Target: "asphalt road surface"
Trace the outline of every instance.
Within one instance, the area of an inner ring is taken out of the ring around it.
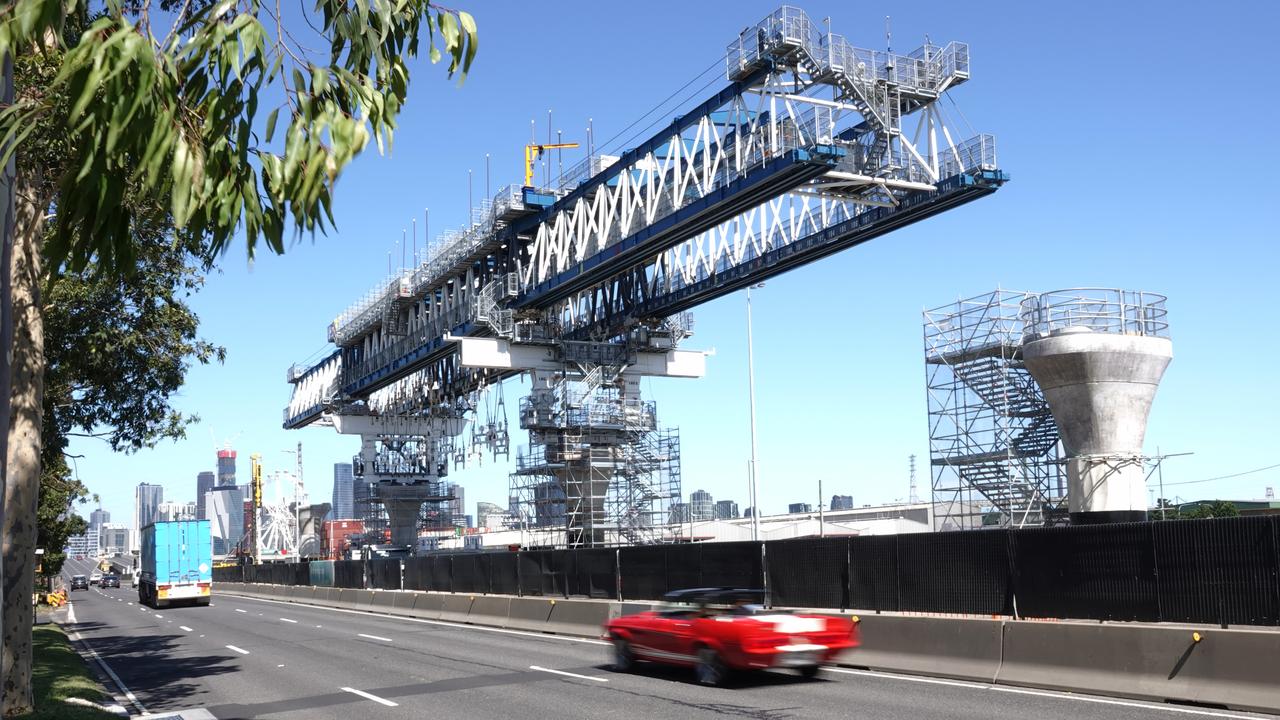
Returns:
[[[69,626],[105,663],[136,700],[131,710],[155,713],[202,707],[217,718],[356,718],[483,717],[506,718],[746,718],[768,720],[787,718],[873,718],[878,720],[944,718],[1068,720],[1184,720],[1275,717],[1245,713],[833,668],[814,681],[779,672],[741,678],[727,689],[698,686],[689,670],[642,665],[637,673],[612,672],[608,645],[595,641],[409,619],[216,594],[212,606],[153,610],[138,605],[136,591],[126,585],[120,589],[77,591],[70,595],[74,623]],[[70,560],[64,572],[90,574],[88,563]]]

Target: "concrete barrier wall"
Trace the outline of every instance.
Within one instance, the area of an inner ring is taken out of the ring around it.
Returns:
[[[1050,622],[884,615],[860,616],[861,646],[842,655],[839,664],[870,669],[1153,700],[1199,703],[1240,710],[1280,712],[1280,631],[1116,623]],[[408,615],[418,618],[596,638],[607,619],[650,609],[650,604],[423,592],[364,591],[330,588],[305,589],[251,584],[215,583],[214,592]]]
[[[842,664],[881,670],[994,682],[1000,669],[1002,653],[1001,645],[1004,622],[999,620],[872,615],[860,617],[861,646],[846,652],[841,658]]]
[[[511,598],[507,596],[488,595],[490,596],[476,596],[471,604],[466,622],[472,624],[499,627],[507,627],[510,613]]]
[[[997,681],[1001,683],[1147,699],[1202,703],[1242,710],[1275,711],[1280,709],[1280,632],[1160,626],[1006,622],[1004,640],[1004,660]]]

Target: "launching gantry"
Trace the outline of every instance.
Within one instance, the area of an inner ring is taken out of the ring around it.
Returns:
[[[363,439],[355,473],[375,482],[391,519],[395,544],[412,545],[418,506],[444,500],[440,481],[448,469],[483,451],[506,457],[510,439],[503,412],[483,417],[485,393],[513,375],[529,373],[534,387],[519,413],[531,443],[518,453],[511,494],[528,497],[524,523],[564,525],[568,546],[663,542],[666,505],[679,496],[679,439],[658,427],[655,407],[639,398],[639,377],[701,377],[706,354],[678,347],[690,334],[689,308],[996,191],[1007,179],[996,163],[994,138],[986,134],[959,140],[948,128],[937,100],[970,78],[967,44],[925,45],[905,55],[856,47],[787,6],[732,39],[724,54],[726,86],[709,97],[695,99],[653,136],[617,155],[591,154],[546,187],[511,185],[480,205],[465,229],[442,236],[419,265],[389,278],[332,322],[328,338],[338,349],[314,366],[289,370],[294,395],[285,413],[285,428],[324,423]]]

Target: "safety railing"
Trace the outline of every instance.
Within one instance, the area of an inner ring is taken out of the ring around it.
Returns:
[[[1067,331],[1081,331],[1161,337],[1169,337],[1165,296],[1149,292],[1102,288],[1080,288],[1048,292],[1026,298],[1022,304],[1022,318],[1027,338],[1047,337],[1055,333]]]
[[[997,168],[995,137],[990,134],[979,134],[956,145],[954,149],[948,148],[939,148],[939,179],[962,174],[967,174],[983,170],[993,170]]]

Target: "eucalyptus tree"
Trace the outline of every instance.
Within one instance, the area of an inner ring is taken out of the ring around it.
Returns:
[[[217,259],[239,234],[245,239],[250,257],[262,248],[281,254],[294,239],[331,228],[334,191],[341,172],[373,142],[381,152],[390,146],[398,115],[408,96],[411,60],[424,51],[434,63],[447,58],[449,74],[465,77],[479,46],[472,16],[422,0],[316,0],[313,8],[285,13],[281,5],[251,0],[110,0],[101,8],[80,0],[11,0],[0,9],[0,61],[6,69],[29,58],[52,69],[49,83],[15,88],[13,100],[0,109],[0,166],[17,165],[8,183],[12,213],[0,213],[11,232],[12,254],[0,275],[9,281],[4,318],[13,338],[8,356],[10,388],[0,387],[0,402],[9,401],[3,500],[3,715],[17,714],[31,707],[31,602],[44,405],[45,347],[42,294],[52,277],[89,271],[127,279],[139,264],[138,228],[163,207],[179,233],[199,239],[204,256]],[[27,151],[33,134],[50,131],[65,139],[65,156],[55,164]],[[0,91],[13,86],[7,73]]]

